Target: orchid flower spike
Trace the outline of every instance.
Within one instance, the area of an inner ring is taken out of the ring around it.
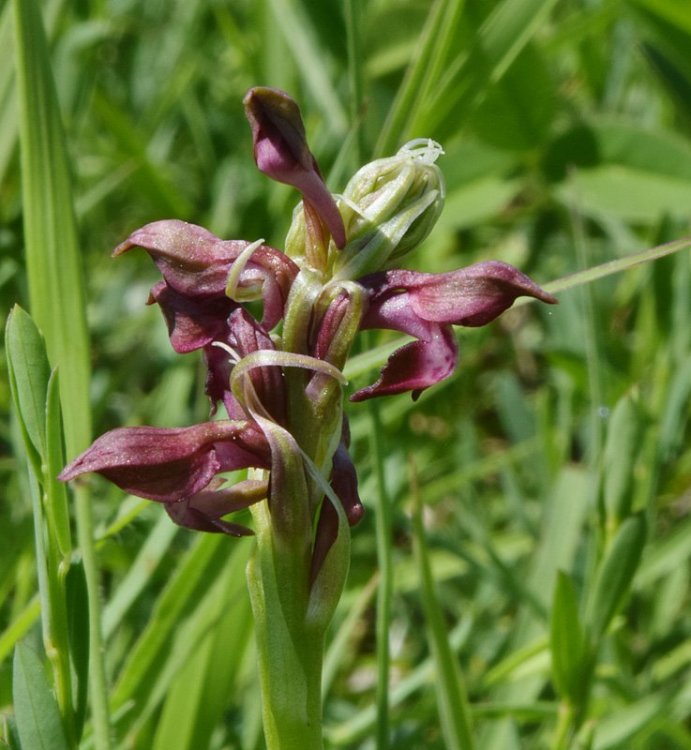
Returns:
[[[310,150],[298,106],[284,91],[256,86],[244,98],[257,167],[271,178],[295,187],[302,195],[282,251],[262,241],[222,240],[204,228],[178,220],[155,221],[133,232],[113,253],[118,256],[137,247],[147,251],[163,277],[152,289],[148,301],[161,307],[175,352],[202,351],[207,368],[206,387],[213,414],[222,403],[228,418],[179,429],[136,427],[116,429],[102,436],[65,468],[59,477],[66,482],[91,471],[102,475],[126,491],[162,503],[174,522],[192,529],[241,535],[251,531],[222,517],[267,499],[277,538],[297,533],[310,561],[310,581],[319,581],[323,566],[333,566],[331,548],[362,515],[355,470],[348,453],[347,420],[343,414],[344,367],[358,330],[381,328],[399,331],[415,339],[391,354],[377,381],[351,395],[352,402],[409,391],[413,396],[452,375],[459,359],[453,325],[480,326],[491,322],[523,295],[551,304],[557,301],[517,269],[498,261],[488,261],[438,275],[393,267],[431,233],[444,203],[444,180],[436,162],[444,150],[429,138],[409,142],[396,155],[366,164],[349,180],[341,197],[330,195]],[[251,479],[228,486],[222,473],[247,468],[256,471]]]

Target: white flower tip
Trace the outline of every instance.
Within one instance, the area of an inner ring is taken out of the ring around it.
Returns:
[[[412,157],[430,165],[435,163],[438,158],[445,153],[441,145],[437,142],[428,138],[417,138],[406,143],[399,151],[399,155]]]

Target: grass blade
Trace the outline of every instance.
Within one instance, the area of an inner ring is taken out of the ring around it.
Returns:
[[[57,704],[48,682],[43,665],[37,654],[28,646],[21,642],[16,646],[13,667],[13,698],[18,732],[24,750],[69,750]]]
[[[625,596],[630,589],[634,575],[640,561],[647,534],[646,522],[643,516],[632,516],[622,524],[601,564],[596,580],[591,590],[591,596],[585,619],[586,629],[596,642],[603,635]]]
[[[421,593],[427,622],[430,644],[438,678],[435,683],[439,700],[439,709],[442,732],[445,739],[445,747],[451,750],[471,750],[476,747],[467,695],[464,683],[456,657],[451,647],[444,622],[444,617],[434,583],[430,562],[422,516],[422,504],[412,455],[409,460],[411,476],[411,489],[413,500],[413,523],[414,543],[421,581]]]
[[[20,132],[25,249],[31,308],[38,326],[45,336],[49,361],[61,371],[60,385],[66,450],[71,457],[88,445],[91,429],[91,411],[88,397],[90,376],[89,351],[85,311],[85,299],[72,199],[70,171],[60,115],[40,13],[35,0],[14,0],[17,79],[20,107]],[[96,750],[105,750],[110,747],[108,710],[100,631],[100,611],[98,581],[92,531],[91,502],[86,489],[76,490],[77,528],[89,595],[90,683]]]

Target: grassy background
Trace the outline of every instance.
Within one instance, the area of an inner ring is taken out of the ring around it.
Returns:
[[[240,101],[247,88],[258,83],[286,88],[301,104],[311,144],[336,192],[360,162],[391,152],[413,137],[431,137],[443,143],[448,204],[436,230],[406,266],[436,272],[492,257],[513,263],[542,283],[688,234],[691,212],[691,7],[683,0],[474,0],[467,2],[246,0],[242,1],[45,0],[42,7],[66,140],[85,286],[73,277],[61,294],[86,297],[92,373],[90,391],[64,412],[67,424],[93,410],[93,435],[123,424],[187,425],[206,417],[199,358],[172,354],[159,312],[143,305],[156,275],[144,253],[111,262],[108,252],[136,226],[170,216],[205,225],[220,236],[281,244],[297,195],[257,173]],[[367,516],[354,532],[351,574],[327,657],[325,729],[329,747],[372,748],[387,735],[395,748],[465,747],[453,729],[454,685],[467,691],[475,741],[482,750],[525,748],[691,748],[690,482],[691,276],[687,251],[562,294],[559,308],[520,307],[486,329],[459,331],[462,361],[457,376],[412,402],[404,396],[350,408],[353,444]],[[252,542],[196,536],[173,527],[158,509],[94,479],[89,505],[94,519],[111,726],[104,741],[88,715],[82,746],[181,750],[261,747],[258,696],[244,566]],[[40,644],[31,490],[3,357],[0,384],[0,710],[12,715],[12,653],[18,638]],[[0,303],[3,319],[16,301],[37,315],[44,300],[28,290],[45,268],[25,261],[29,239],[21,189],[19,109],[12,3],[0,2]],[[390,692],[376,691],[384,644],[375,636],[379,560],[375,509],[383,490],[391,505]],[[353,362],[353,386],[373,381],[384,356],[365,357]],[[446,679],[440,641],[453,652],[458,670]],[[33,176],[37,193],[57,190]],[[425,585],[425,561],[433,572],[434,588]],[[419,499],[423,524],[412,523]]]

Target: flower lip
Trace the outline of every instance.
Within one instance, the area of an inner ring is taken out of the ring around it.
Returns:
[[[174,502],[195,494],[209,485],[215,475],[221,472],[250,467],[269,468],[270,453],[262,432],[252,422],[236,420],[220,420],[184,428],[128,427],[118,428],[102,435],[83,453],[63,469],[58,478],[62,481],[69,481],[83,474],[92,472],[99,473],[128,493],[162,502]]]

